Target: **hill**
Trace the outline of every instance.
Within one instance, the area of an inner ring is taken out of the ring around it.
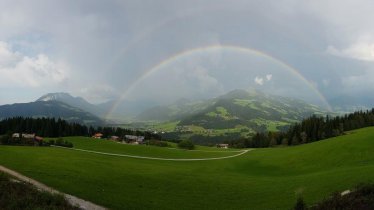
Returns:
[[[186,99],[181,99],[170,105],[166,106],[155,106],[145,110],[136,116],[136,121],[161,121],[159,122],[168,121],[173,121],[182,119],[198,113],[215,103],[214,100],[209,100],[193,101]]]
[[[272,95],[268,95],[258,91],[254,91],[250,92],[242,90],[235,90],[217,98],[212,105],[203,110],[199,113],[182,120],[178,125],[197,125],[207,129],[216,129],[214,128],[227,129],[234,128],[239,125],[244,125],[257,131],[264,130],[272,130],[271,124],[280,124],[274,128],[277,129],[281,129],[282,124],[286,125],[293,122],[298,121],[313,114],[320,114],[327,113],[318,107],[299,100]]]
[[[188,138],[198,141],[201,143],[209,141],[220,141],[242,137],[247,137],[252,135],[256,132],[275,131],[284,130],[292,124],[312,115],[325,115],[329,113],[322,108],[305,102],[301,100],[266,94],[262,92],[254,90],[249,91],[243,90],[235,90],[221,96],[213,99],[201,101],[185,101],[166,106],[160,106],[149,109],[138,115],[138,120],[147,120],[152,122],[163,121],[163,123],[152,123],[148,128],[167,133],[164,137],[173,139]]]
[[[91,113],[101,118],[109,118],[105,120],[117,122],[126,122],[128,119],[133,117],[143,111],[155,105],[151,102],[143,101],[129,101],[125,100],[117,104],[117,101],[113,100],[109,100],[109,101],[98,104],[94,104],[90,103],[82,97],[74,97],[68,93],[60,92],[54,93],[48,93],[42,96],[35,101],[58,101]],[[108,112],[110,112],[114,106],[118,107],[113,112],[111,116],[107,116]]]
[[[68,93],[60,92],[56,92],[58,93],[48,93],[42,96],[35,101],[46,101],[44,102],[52,101],[56,101],[64,103],[73,107],[80,108],[78,109],[84,110],[93,114],[100,117],[104,115],[106,111],[104,108],[90,103],[83,98],[81,97],[75,97],[71,95]]]
[[[2,119],[20,116],[25,117],[31,117],[35,118],[39,117],[57,118],[61,118],[69,122],[76,122],[84,124],[88,124],[97,125],[103,124],[103,121],[98,117],[88,112],[84,111],[80,109],[58,101],[53,100],[49,101],[43,101],[39,100],[34,102],[26,103],[19,103],[8,105],[4,105],[0,106],[0,119]]]
[[[354,131],[346,135],[317,142],[298,146],[276,148],[256,149],[235,157],[217,160],[186,161],[154,160],[90,153],[91,152],[56,148],[22,147],[0,146],[0,164],[29,176],[59,190],[97,203],[112,209],[182,209],[242,209],[290,209],[294,205],[297,195],[302,195],[308,205],[318,202],[336,191],[341,192],[354,187],[359,183],[365,183],[374,180],[374,127]],[[113,142],[79,137],[70,137],[65,139],[73,142],[76,149],[93,150],[106,153],[129,154],[136,156],[167,158],[203,158],[208,157],[227,156],[235,151],[231,151],[226,155],[225,151],[206,147],[199,147],[197,151],[189,151],[138,145],[124,145]]]

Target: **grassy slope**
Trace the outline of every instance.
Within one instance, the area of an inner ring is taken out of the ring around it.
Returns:
[[[334,191],[342,191],[352,187],[358,183],[372,181],[374,177],[374,127],[357,130],[352,134],[301,146],[281,148],[257,149],[242,156],[231,159],[197,162],[179,162],[144,160],[98,155],[54,148],[18,147],[0,146],[0,163],[58,189],[95,202],[114,209],[197,209],[288,209],[294,205],[296,193],[302,193],[307,203],[312,203],[320,200]],[[103,144],[103,148],[108,146]]]
[[[192,151],[186,150],[176,149],[172,147],[167,148],[152,146],[141,145],[121,144],[113,141],[101,140],[85,137],[70,137],[64,139],[73,143],[75,149],[76,148],[90,150],[101,152],[120,154],[131,155],[135,155],[148,157],[171,158],[208,158],[228,156],[238,154],[242,150],[224,150],[216,148],[205,147],[201,146]],[[225,151],[224,153],[221,151]]]

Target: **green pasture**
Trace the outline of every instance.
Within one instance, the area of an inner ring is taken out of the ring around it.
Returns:
[[[0,164],[8,167],[66,193],[72,194],[112,209],[290,209],[294,204],[297,196],[302,195],[309,206],[336,191],[343,191],[351,188],[359,183],[373,182],[374,178],[374,127],[354,131],[350,134],[326,140],[299,146],[276,148],[256,149],[240,156],[228,159],[184,162],[139,159],[96,154],[59,148],[43,147],[0,146]],[[73,143],[76,148],[118,153],[170,158],[193,158],[214,157],[230,155],[238,152],[227,152],[214,148],[199,147],[199,151],[189,151],[147,146],[127,145],[110,142],[79,137],[65,138]]]

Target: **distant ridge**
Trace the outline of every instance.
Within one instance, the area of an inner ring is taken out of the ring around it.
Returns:
[[[8,105],[4,105],[0,106],[0,120],[2,119],[21,116],[24,117],[28,117],[39,118],[43,117],[52,118],[61,118],[70,122],[75,122],[83,124],[94,125],[100,125],[104,123],[100,118],[90,113],[69,105],[62,102],[53,100],[49,101],[41,101],[37,101],[28,103],[19,103]]]
[[[256,131],[275,130],[284,128],[295,122],[299,121],[314,114],[321,115],[328,113],[325,109],[305,102],[301,100],[267,94],[257,90],[245,90],[237,89],[220,96],[212,99],[192,102],[183,100],[167,106],[159,106],[149,109],[138,115],[137,119],[147,121],[179,121],[178,126],[198,126],[207,129],[234,129],[240,126],[244,129],[248,129]],[[186,103],[179,103],[182,101]]]
[[[105,111],[99,107],[95,105],[90,103],[83,98],[81,97],[74,97],[68,93],[64,92],[58,92],[54,93],[49,93],[42,96],[35,101],[57,101],[62,102],[73,107],[79,108],[80,109],[91,113],[98,116],[102,116]]]

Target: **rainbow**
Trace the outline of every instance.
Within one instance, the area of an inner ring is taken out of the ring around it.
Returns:
[[[332,110],[328,102],[321,92],[309,81],[297,70],[288,64],[261,51],[255,49],[244,47],[229,45],[212,45],[208,46],[201,47],[185,50],[175,54],[160,62],[154,66],[149,69],[129,86],[120,96],[106,115],[107,120],[111,115],[118,107],[121,102],[144,80],[157,72],[167,66],[182,59],[198,54],[210,53],[214,52],[225,51],[231,51],[245,54],[254,55],[266,58],[277,64],[287,71],[295,76],[308,86],[319,98],[325,107],[330,111]]]

